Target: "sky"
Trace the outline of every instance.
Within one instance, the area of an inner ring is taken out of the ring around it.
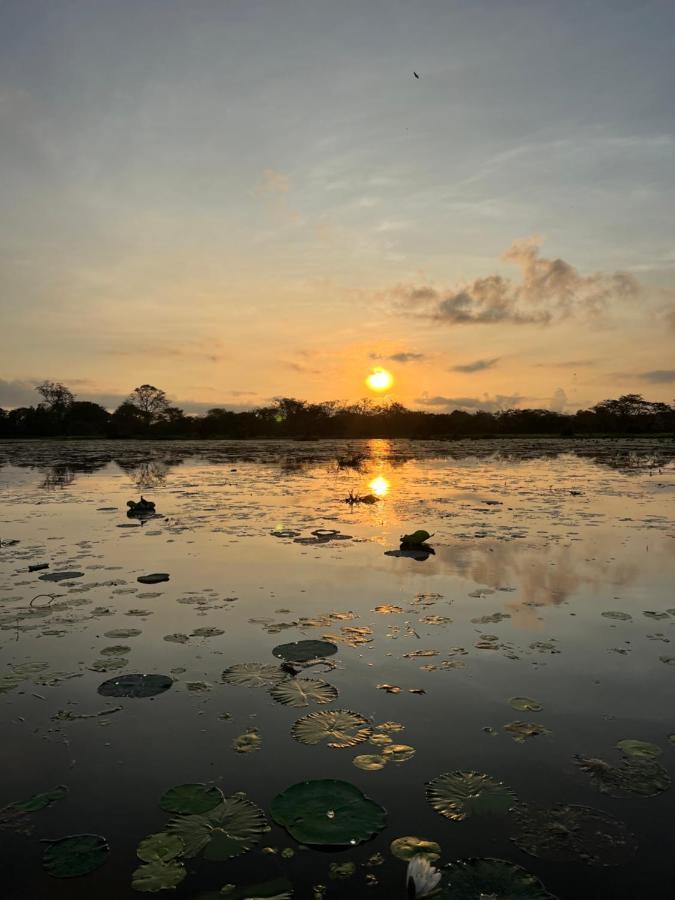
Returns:
[[[369,394],[363,380],[375,365],[388,369],[395,379],[387,398],[428,411],[536,406],[568,411],[631,391],[671,403],[675,397],[675,67],[675,2],[666,0],[113,0],[0,0],[0,407],[35,403],[34,385],[43,379],[63,381],[80,397],[115,406],[139,383],[154,383],[187,411],[262,405],[279,396],[353,402]]]

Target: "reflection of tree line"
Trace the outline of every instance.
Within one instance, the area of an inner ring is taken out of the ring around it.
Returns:
[[[675,446],[672,442],[627,439],[582,442],[537,440],[430,442],[419,444],[411,441],[327,442],[312,445],[312,450],[292,451],[288,443],[267,441],[255,442],[224,442],[218,446],[193,443],[161,445],[149,448],[146,443],[108,442],[48,444],[0,443],[0,467],[11,466],[38,469],[43,475],[42,487],[63,488],[70,485],[78,474],[92,474],[112,464],[124,472],[138,489],[148,491],[164,483],[172,470],[189,460],[215,466],[236,464],[275,465],[286,475],[320,466],[334,472],[345,471],[343,460],[351,455],[355,459],[354,471],[370,471],[374,463],[386,463],[387,467],[396,468],[412,460],[454,459],[499,460],[522,462],[571,455],[628,474],[661,469],[675,461]]]

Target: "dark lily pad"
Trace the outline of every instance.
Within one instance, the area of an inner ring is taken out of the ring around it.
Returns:
[[[368,739],[371,734],[371,728],[367,719],[361,715],[346,709],[317,711],[310,713],[296,721],[291,729],[292,736],[301,743],[309,745],[315,745],[324,743],[330,748],[345,748],[354,746]]]
[[[169,573],[150,573],[150,574],[138,577],[137,581],[143,584],[147,584],[151,585],[169,581],[170,577]]]
[[[614,766],[602,759],[585,757],[578,755],[575,758],[580,769],[590,776],[592,783],[603,793],[616,798],[622,798],[637,794],[644,797],[652,797],[661,794],[670,787],[671,779],[666,769],[653,758],[629,758],[624,760],[620,766]]]
[[[598,866],[610,866],[623,864],[634,854],[637,845],[634,837],[623,822],[602,811],[583,806],[558,804],[548,809],[542,809],[523,803],[514,808],[513,815],[519,829],[518,834],[512,839],[519,848],[530,855],[547,860],[564,862],[569,861],[579,861]]]
[[[270,810],[274,821],[286,829],[292,837],[300,843],[315,846],[352,846],[368,840],[383,829],[386,824],[386,811],[372,800],[367,797],[355,786],[345,781],[327,779],[301,782],[291,786],[273,799]]]
[[[516,802],[516,796],[510,787],[481,773],[456,771],[451,773],[446,773],[428,783],[426,791],[427,800],[438,813],[454,821],[461,821],[471,815],[506,814]]]
[[[296,708],[307,707],[311,703],[324,704],[329,703],[336,699],[338,695],[337,689],[331,685],[321,680],[296,677],[287,679],[271,689],[270,694],[276,702]]]
[[[35,794],[27,800],[14,802],[6,806],[0,810],[0,819],[16,814],[23,814],[35,812],[45,808],[54,802],[63,798],[68,793],[68,788],[62,784],[48,791]]]
[[[103,682],[98,688],[98,693],[104,696],[113,697],[147,698],[163,693],[172,686],[173,680],[166,675],[152,674],[127,674]]]
[[[223,800],[223,795],[219,788],[199,783],[176,785],[164,793],[160,800],[159,804],[162,809],[168,812],[183,814],[197,814],[207,812],[219,805]]]
[[[223,671],[221,678],[223,682],[240,686],[259,688],[263,687],[267,688],[276,685],[285,680],[288,676],[279,666],[252,662],[250,663],[240,663],[229,667]]]
[[[204,858],[213,861],[224,861],[238,856],[249,850],[257,844],[262,833],[268,829],[264,814],[259,808],[242,794],[235,794],[225,798],[221,804],[204,814],[180,816],[172,820],[168,826],[168,831],[178,836],[185,844],[184,857],[193,858],[203,851]]]
[[[185,847],[181,839],[176,835],[165,832],[161,832],[149,835],[141,841],[137,849],[137,856],[143,861],[149,863],[159,862],[160,863],[165,863],[183,855]]]
[[[82,577],[85,573],[76,571],[61,571],[57,572],[47,573],[38,577],[40,580],[48,582],[57,582]]]
[[[444,900],[478,900],[478,898],[499,898],[499,900],[555,900],[554,896],[547,891],[537,877],[519,866],[505,860],[485,858],[469,858],[455,861],[446,867],[440,895]]]
[[[109,849],[107,841],[103,836],[91,834],[78,834],[68,836],[52,842],[43,854],[43,866],[49,875],[60,878],[74,877],[87,874],[97,869],[105,862]]]
[[[132,876],[132,889],[141,892],[157,892],[169,889],[175,889],[186,877],[187,872],[183,864],[174,860],[166,862],[154,861],[143,865],[136,869]]]
[[[300,641],[279,645],[273,649],[273,655],[288,662],[298,662],[302,663],[317,659],[323,658],[336,654],[338,649],[336,645],[328,641],[312,640],[304,640]]]

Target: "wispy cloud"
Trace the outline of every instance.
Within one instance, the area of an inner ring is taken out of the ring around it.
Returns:
[[[664,384],[675,383],[675,369],[662,369],[660,370],[654,370],[638,373],[638,377],[643,380],[652,384]]]
[[[411,362],[418,362],[427,358],[427,355],[423,353],[406,351],[402,351],[388,355],[384,355],[376,353],[370,353],[369,358],[374,360],[398,362],[403,364]]]
[[[561,368],[566,369],[588,367],[595,365],[598,360],[592,359],[581,359],[579,360],[573,360],[554,362],[546,362],[534,363],[535,367],[542,368]]]
[[[520,281],[515,281],[498,274],[488,275],[460,288],[441,290],[429,285],[402,285],[389,291],[396,308],[409,315],[411,307],[435,321],[449,325],[512,323],[545,325],[575,315],[592,315],[601,312],[611,299],[635,297],[640,290],[634,276],[624,272],[581,274],[572,265],[561,259],[548,259],[540,256],[539,249],[540,240],[537,236],[515,242],[503,255],[503,259],[520,267]]]
[[[465,364],[461,364],[451,367],[450,371],[454,371],[464,373],[473,373],[493,368],[501,358],[497,357],[488,359],[479,359]]]

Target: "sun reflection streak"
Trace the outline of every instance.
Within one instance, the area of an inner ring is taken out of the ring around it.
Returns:
[[[391,485],[389,480],[380,474],[369,482],[368,487],[373,494],[379,498],[383,498],[387,496],[390,490]]]

